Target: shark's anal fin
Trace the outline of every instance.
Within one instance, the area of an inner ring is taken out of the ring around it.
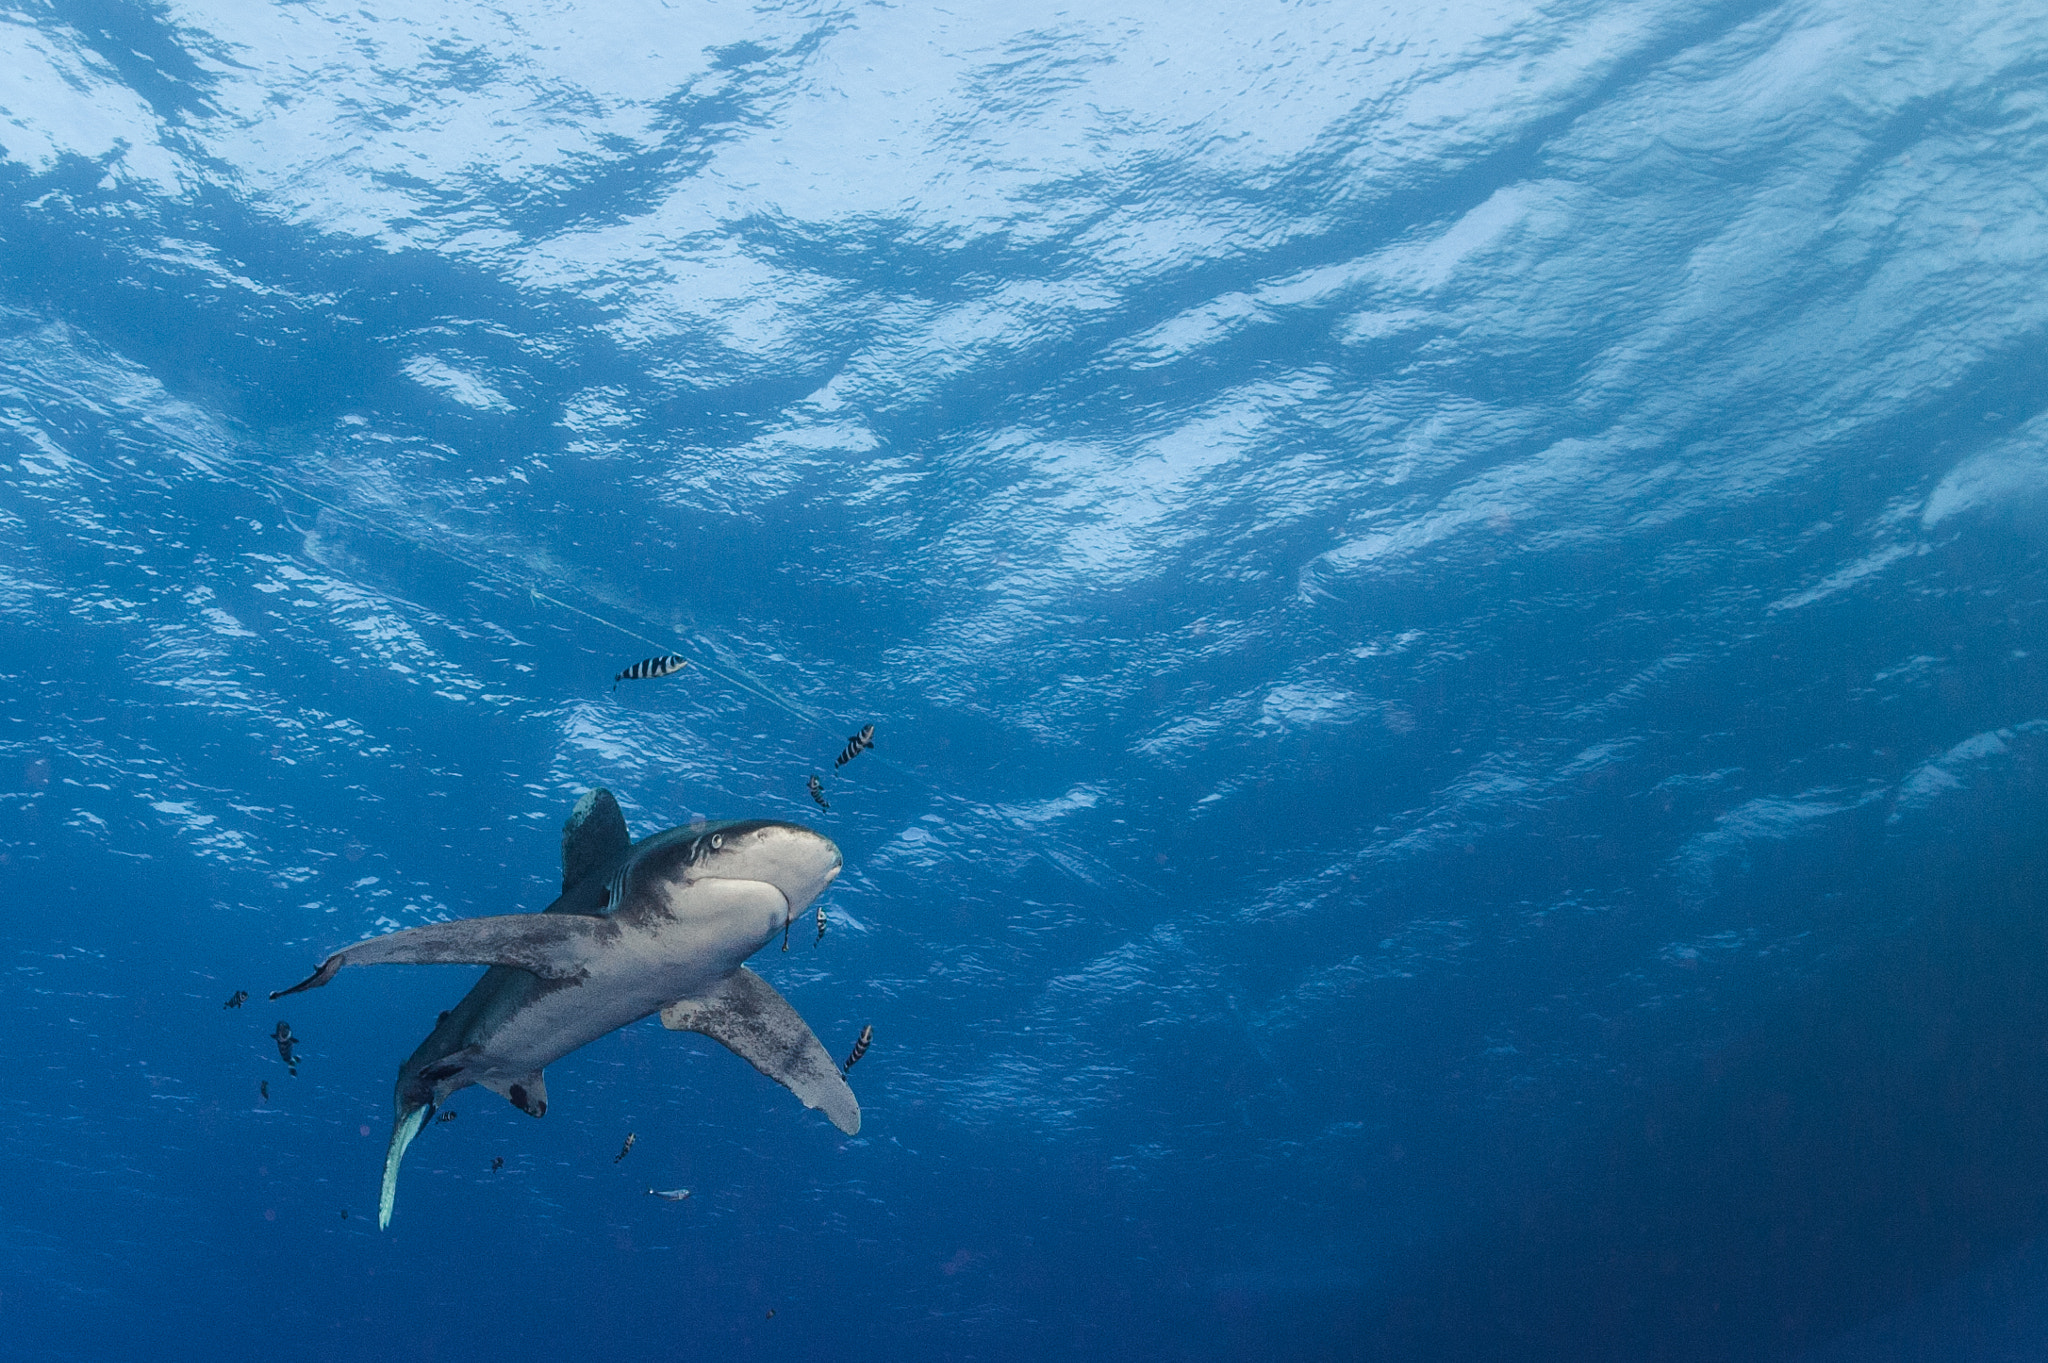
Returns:
[[[630,834],[617,802],[608,789],[600,788],[587,793],[578,800],[564,826],[562,840],[563,887],[564,894],[588,876],[606,867],[627,853],[631,846]]]
[[[663,1025],[672,1030],[698,1032],[717,1040],[767,1076],[784,1085],[808,1107],[821,1109],[842,1133],[857,1134],[861,1124],[860,1107],[833,1060],[795,1009],[769,983],[743,966],[710,993],[669,1003],[660,1011]]]
[[[545,980],[574,980],[596,953],[619,936],[621,925],[610,919],[568,914],[524,914],[458,920],[407,929],[363,941],[330,956],[313,975],[290,988],[272,993],[271,999],[324,985],[344,966],[385,963],[506,965],[524,969]]]

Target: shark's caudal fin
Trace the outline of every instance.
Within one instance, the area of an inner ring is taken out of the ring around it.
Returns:
[[[784,1085],[808,1107],[821,1109],[844,1134],[856,1135],[862,1122],[858,1103],[833,1060],[794,1008],[769,983],[743,966],[708,994],[671,1003],[661,1010],[662,1025],[672,1030],[699,1032],[716,1039],[767,1076]]]
[[[406,1150],[432,1115],[434,1108],[431,1103],[409,1109],[397,1119],[387,1151],[379,1202],[378,1225],[380,1231],[388,1227],[393,1211],[398,1173]]]
[[[576,804],[564,826],[562,839],[563,891],[567,892],[589,875],[622,857],[631,847],[630,834],[616,800],[607,789],[599,788],[586,793]]]

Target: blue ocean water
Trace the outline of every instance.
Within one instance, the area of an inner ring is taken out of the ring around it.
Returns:
[[[2048,201],[2048,11],[2014,3],[1020,5],[16,0],[0,16],[0,1054],[0,1357],[1114,1359],[2035,1359],[2048,1347]],[[397,927],[546,906],[570,805],[603,785],[639,835],[709,817],[805,822],[843,849],[827,935],[754,958],[838,1056],[871,1024],[852,1139],[711,1041],[642,1021],[555,1063],[541,1121],[474,1087],[412,1147],[389,1231],[374,1225],[395,1069],[477,971],[388,965],[270,1004],[334,947]],[[690,668],[609,689],[618,669],[673,649]],[[270,1037],[282,1018],[303,1041],[294,1077]],[[830,765],[862,723],[876,750]]]

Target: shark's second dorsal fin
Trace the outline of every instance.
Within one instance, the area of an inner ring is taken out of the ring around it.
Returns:
[[[576,804],[564,826],[562,839],[563,887],[564,894],[592,873],[600,870],[626,853],[631,847],[630,834],[617,802],[607,789],[600,788],[586,793]]]
[[[671,1002],[660,1011],[663,1025],[671,1030],[697,1031],[722,1043],[764,1074],[789,1088],[807,1107],[821,1109],[844,1134],[855,1135],[861,1127],[859,1106],[832,1058],[794,1008],[765,979],[743,966],[706,995]]]

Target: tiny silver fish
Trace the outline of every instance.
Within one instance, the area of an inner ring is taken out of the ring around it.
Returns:
[[[868,723],[858,733],[850,738],[845,748],[835,761],[835,767],[843,766],[865,751],[874,747],[873,737],[875,726]]]
[[[872,1023],[863,1027],[851,1052],[843,1067],[847,1073],[865,1054],[869,1048],[872,1038]]]
[[[641,660],[616,674],[612,690],[615,691],[619,681],[664,677],[686,666],[686,661],[680,654],[668,654]]]
[[[614,1160],[615,1164],[622,1161],[633,1147],[637,1138],[637,1133],[629,1132],[620,1151]]]
[[[688,1199],[691,1195],[691,1189],[681,1188],[669,1190],[658,1190],[650,1186],[646,1194],[672,1201],[680,1201]]]

